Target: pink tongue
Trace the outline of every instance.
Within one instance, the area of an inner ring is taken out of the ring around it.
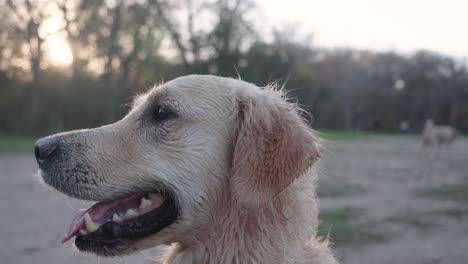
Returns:
[[[109,202],[101,202],[94,205],[88,209],[80,209],[75,215],[70,226],[67,234],[61,242],[64,243],[71,239],[75,235],[84,227],[85,223],[84,217],[87,212],[93,221],[98,222],[106,213],[106,212],[115,207],[119,206],[123,206],[133,204],[138,204],[139,200],[145,195],[139,194],[118,200],[114,200]]]
[[[62,243],[64,243],[71,239],[74,235],[78,233],[81,228],[85,225],[84,218],[85,213],[86,215],[87,210],[85,209],[81,209],[76,212],[68,231],[67,235],[66,236],[62,241]]]

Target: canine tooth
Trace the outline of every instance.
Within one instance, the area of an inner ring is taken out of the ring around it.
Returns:
[[[123,221],[122,216],[121,218],[118,214],[114,213],[112,219],[113,221],[119,223]]]
[[[85,225],[88,232],[93,232],[95,231],[99,228],[99,224],[94,222],[91,218],[88,212],[87,214],[86,212],[85,217]]]
[[[137,214],[137,212],[136,211],[132,209],[128,209],[127,212],[126,212],[124,217],[128,218],[129,217],[136,216]]]
[[[141,202],[139,208],[139,209],[143,209],[149,206],[151,206],[151,204],[152,204],[150,200],[143,198],[142,197]]]
[[[79,232],[81,235],[85,235],[89,233],[84,229],[80,229]]]

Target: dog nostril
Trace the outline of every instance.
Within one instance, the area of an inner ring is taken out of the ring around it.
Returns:
[[[53,138],[44,138],[36,142],[34,150],[35,155],[37,162],[41,162],[45,160],[50,157],[57,147],[57,141]]]

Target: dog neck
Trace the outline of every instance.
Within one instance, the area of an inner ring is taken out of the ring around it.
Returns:
[[[245,210],[239,209],[229,197],[220,202],[217,209],[208,224],[209,228],[200,232],[189,241],[173,244],[165,259],[165,264],[194,263],[271,263],[335,263],[333,258],[326,244],[321,243],[315,238],[318,221],[317,217],[318,213],[315,194],[315,173],[312,172],[308,175],[303,175],[272,201],[262,209],[245,212]]]

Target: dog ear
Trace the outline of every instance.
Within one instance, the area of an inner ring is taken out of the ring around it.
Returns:
[[[269,90],[261,90],[259,96],[251,96],[239,99],[238,128],[235,140],[231,180],[231,188],[233,196],[241,208],[256,209],[264,206],[307,170],[320,157],[317,139],[313,132],[297,113],[294,105],[289,103]]]

